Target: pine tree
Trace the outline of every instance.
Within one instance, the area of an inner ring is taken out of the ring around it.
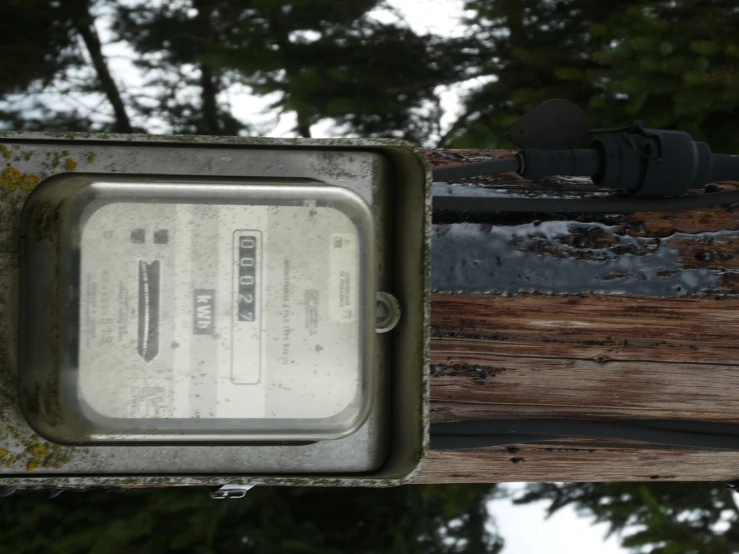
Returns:
[[[124,98],[102,52],[102,42],[95,26],[95,18],[92,14],[93,0],[8,0],[3,6],[3,16],[0,20],[0,44],[3,54],[0,64],[0,121],[3,127],[18,130],[112,130],[129,133],[133,130]],[[106,116],[93,118],[95,110],[80,100],[83,96],[106,105]],[[68,100],[77,102],[74,106],[64,105]]]
[[[592,53],[592,59],[602,66],[597,72],[581,75],[583,79],[599,83],[599,91],[589,99],[589,109],[594,118],[607,125],[618,121],[623,124],[635,119],[642,119],[650,126],[683,130],[692,134],[695,140],[707,140],[716,151],[739,152],[739,137],[735,131],[739,120],[739,42],[736,37],[736,29],[739,24],[739,9],[732,3],[713,0],[690,0],[674,1],[663,0],[648,3],[632,2],[626,9],[614,11],[608,19],[591,27],[591,34],[601,37],[601,47]]]
[[[639,0],[614,0],[607,2],[593,2],[589,0],[467,0],[466,7],[472,14],[467,21],[468,26],[484,43],[481,73],[494,80],[471,92],[465,100],[465,112],[444,139],[444,143],[460,147],[510,145],[505,134],[507,127],[518,117],[542,101],[552,98],[566,98],[582,106],[590,116],[592,128],[623,126],[634,120],[644,120],[647,126],[685,130],[697,140],[707,140],[716,151],[739,152],[739,135],[735,132],[739,111],[739,74],[736,70],[739,52],[735,29],[739,23],[739,9],[733,3],[716,0],[665,0],[646,2]]]
[[[368,13],[382,3],[378,0],[360,0],[349,2],[338,0],[191,0],[158,8],[142,1],[119,10],[118,37],[130,41],[142,58],[141,64],[155,75],[149,84],[163,91],[154,105],[139,104],[138,109],[174,122],[176,131],[228,134],[246,129],[229,116],[221,94],[234,82],[249,86],[256,94],[277,96],[270,108],[281,113],[295,113],[297,135],[309,137],[311,126],[330,117],[347,133],[362,136],[394,136],[424,142],[437,131],[441,115],[435,90],[438,85],[459,81],[472,70],[474,41],[415,34],[404,25],[380,23]],[[188,86],[199,89],[199,101],[181,94]]]
[[[449,554],[464,553],[497,554],[502,547],[502,538],[489,533],[479,519],[482,509],[493,487],[487,486],[411,486],[389,489],[255,488],[239,501],[213,501],[203,489],[129,491],[122,493],[86,492],[67,492],[52,500],[41,493],[19,493],[0,502],[0,540],[3,550],[15,554],[50,552],[61,554],[91,553],[122,554],[212,553],[299,554]]]
[[[441,143],[458,147],[493,147],[510,144],[506,139],[505,131],[518,117],[543,101],[553,98],[564,98],[585,106],[597,90],[597,83],[580,77],[591,72],[600,65],[593,59],[591,53],[600,47],[605,38],[592,35],[589,31],[593,24],[607,18],[612,11],[618,10],[622,0],[610,2],[593,2],[589,0],[500,0],[493,2],[485,0],[467,0],[464,7],[472,14],[465,20],[469,29],[482,43],[479,73],[490,78],[489,82],[468,94],[464,101],[465,110],[463,115],[447,134]]]

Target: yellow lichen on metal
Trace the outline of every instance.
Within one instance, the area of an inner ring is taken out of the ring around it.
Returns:
[[[1,464],[8,468],[12,467],[15,464],[17,457],[11,452],[0,447],[0,464]]]
[[[9,437],[18,442],[18,447],[23,449],[16,452],[0,447],[0,466],[11,467],[24,464],[27,471],[31,472],[40,468],[60,468],[71,461],[71,449],[47,442],[36,435],[24,436],[15,428],[8,425],[3,428]]]
[[[87,163],[91,164],[95,162],[95,155],[92,153],[90,153],[87,158]]]
[[[2,153],[3,157],[8,158],[12,157],[12,149],[3,144],[0,144],[0,153]]]
[[[64,167],[66,171],[73,171],[77,168],[78,164],[77,162],[70,158],[68,158],[65,162]]]
[[[27,447],[25,451],[26,456],[30,457],[27,462],[26,469],[30,472],[34,471],[40,468],[59,468],[64,464],[69,462],[70,458],[69,454],[58,445],[52,445],[45,443],[38,443]]]
[[[22,178],[21,187],[22,190],[28,193],[32,192],[36,187],[39,184],[40,180],[38,176],[34,174],[24,174]]]
[[[36,151],[32,150],[27,152],[23,155],[23,156],[26,161],[30,161],[35,152]]]
[[[0,174],[0,186],[3,190],[14,191],[21,187],[23,173],[13,167],[6,167]]]
[[[29,193],[33,191],[39,183],[40,179],[37,175],[29,173],[23,173],[11,166],[12,167],[7,167],[0,172],[0,188],[7,191],[16,191],[19,189]]]

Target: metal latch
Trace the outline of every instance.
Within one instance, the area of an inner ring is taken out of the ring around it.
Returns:
[[[222,486],[214,491],[210,492],[213,499],[239,499],[244,497],[248,491],[254,487],[254,485],[242,485],[228,484]]]

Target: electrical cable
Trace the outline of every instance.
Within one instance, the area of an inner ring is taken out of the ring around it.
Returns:
[[[435,450],[455,450],[520,444],[568,438],[588,438],[635,441],[686,448],[732,450],[739,451],[739,427],[735,424],[679,420],[612,420],[600,422],[591,421],[534,419],[536,420],[492,420],[431,424],[431,448]]]
[[[470,222],[476,216],[502,212],[555,213],[614,213],[658,212],[706,208],[714,206],[739,203],[739,191],[726,191],[728,192],[707,193],[699,195],[662,198],[629,197],[617,194],[594,198],[528,198],[473,195],[475,196],[454,195],[434,196],[433,205],[434,216],[453,214],[459,216],[460,221]]]
[[[627,129],[628,133],[608,136],[595,140],[591,148],[556,149],[524,148],[513,157],[499,158],[486,161],[436,169],[432,172],[434,182],[445,182],[482,175],[515,172],[526,178],[534,180],[557,175],[591,177],[595,185],[617,190],[617,195],[595,198],[548,198],[542,199],[456,194],[435,195],[434,211],[471,215],[489,214],[502,211],[572,213],[631,213],[639,211],[667,211],[702,208],[739,202],[739,194],[732,192],[684,196],[690,189],[699,189],[712,182],[739,178],[739,156],[714,154],[708,144],[694,141],[687,133],[643,128],[640,122],[634,122],[631,127],[619,129],[604,129],[597,132],[615,132]]]
[[[610,128],[594,129],[590,130],[590,135],[595,135],[614,134],[627,132],[633,129],[633,124],[631,125],[614,128]]]

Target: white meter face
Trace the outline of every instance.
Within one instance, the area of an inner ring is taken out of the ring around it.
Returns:
[[[96,210],[83,226],[81,245],[79,396],[95,413],[112,418],[331,418],[348,409],[359,393],[361,370],[359,235],[353,222],[343,213],[330,207],[264,206],[208,206],[193,204],[113,203]]]
[[[64,409],[92,440],[125,440],[136,437],[172,440],[177,438],[281,440],[335,438],[353,432],[366,418],[372,380],[368,374],[373,332],[373,288],[369,241],[373,235],[370,211],[357,195],[339,187],[234,184],[221,186],[94,183],[95,199],[82,208],[76,225],[79,235],[79,264],[76,273],[78,333],[76,337],[76,360],[66,372],[60,398]]]

